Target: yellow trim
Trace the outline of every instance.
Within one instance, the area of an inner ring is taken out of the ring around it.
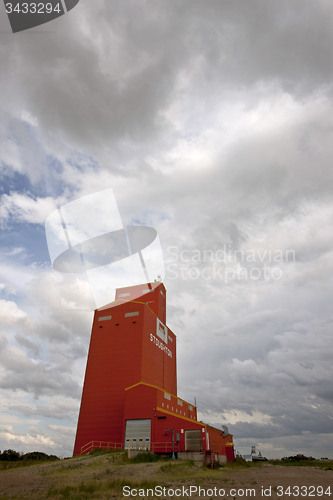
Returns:
[[[233,441],[232,443],[225,443],[226,448],[228,446],[229,447],[234,446],[234,445]]]
[[[127,303],[128,302],[133,303],[133,302],[141,304],[143,304],[148,305],[144,302],[134,301],[135,300],[129,301],[125,299],[121,298],[111,302],[104,305],[99,308],[95,309],[95,311],[101,311],[108,306],[112,305],[110,304],[115,304],[117,302]]]
[[[155,388],[161,391],[166,393],[175,398],[180,400],[184,403],[193,407],[193,408],[197,408],[196,406],[191,404],[175,395],[157,386],[150,384],[142,382],[140,382],[126,388],[125,387],[125,391],[126,391],[140,385],[144,385],[150,387]]]
[[[182,416],[176,413],[157,407],[156,410],[173,416],[177,418],[180,418],[185,420],[202,426],[203,427],[207,426],[205,425],[207,424],[202,423],[190,418]]]
[[[184,419],[188,421],[193,422],[202,426],[216,430],[222,433],[222,430],[212,426],[212,425],[194,420],[187,417],[182,416],[177,413],[171,412],[167,410],[157,407],[156,409],[159,411],[169,414],[178,418]],[[180,398],[157,386],[150,384],[142,382],[140,382],[126,388],[125,387],[125,391],[129,390],[140,385],[143,385],[157,389],[163,392],[165,392],[171,396],[178,399],[191,406],[192,406],[197,409],[197,407]],[[226,443],[226,446],[234,446],[234,443]]]
[[[151,387],[162,390],[164,390],[159,387],[154,385],[141,382],[137,383],[133,385],[126,388],[125,387],[125,391],[126,391],[135,387],[139,385],[143,385]],[[167,393],[171,395],[173,394]],[[164,392],[166,392],[165,390]]]

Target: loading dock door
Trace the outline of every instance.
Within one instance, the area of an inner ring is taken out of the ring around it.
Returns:
[[[137,446],[139,450],[141,446],[142,447],[148,447],[148,449],[150,445],[151,427],[151,419],[133,419],[131,420],[126,420],[125,439],[125,444],[124,448],[128,450],[129,441],[131,441],[131,445]]]
[[[188,451],[193,450],[197,451],[201,451],[202,448],[201,443],[201,431],[200,429],[198,430],[185,430],[185,450]]]

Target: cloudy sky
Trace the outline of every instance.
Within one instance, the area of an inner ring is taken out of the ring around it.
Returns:
[[[0,347],[0,449],[37,450],[64,456],[72,454],[94,306],[91,286],[85,275],[61,274],[52,269],[45,234],[45,219],[58,207],[83,196],[112,187],[124,225],[147,225],[157,229],[164,255],[168,324],[178,337],[178,396],[198,404],[199,419],[217,425],[227,424],[234,437],[236,449],[247,455],[252,444],[270,458],[298,453],[333,458],[332,309],[333,273],[333,204],[332,197],[333,107],[332,103],[333,17],[331,1],[290,0],[82,0],[70,13],[40,27],[12,35],[2,1],[0,7],[0,164],[1,168]]]

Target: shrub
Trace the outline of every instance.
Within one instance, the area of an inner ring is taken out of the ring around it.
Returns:
[[[139,454],[129,460],[130,463],[135,463],[154,462],[160,460],[160,457],[157,455],[153,453],[149,452],[144,452],[146,453],[137,453]]]
[[[5,461],[16,461],[20,460],[21,456],[21,454],[20,453],[10,449],[6,450],[4,450],[0,455],[0,460]]]
[[[235,456],[234,463],[237,465],[242,465],[246,467],[250,467],[250,465],[244,458],[236,457]]]
[[[57,456],[53,455],[48,455],[42,452],[39,452],[35,451],[33,452],[29,452],[25,454],[24,454],[19,458],[22,460],[59,460],[59,458]]]

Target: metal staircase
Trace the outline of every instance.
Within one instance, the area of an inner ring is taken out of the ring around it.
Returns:
[[[218,458],[218,450],[214,449],[215,450],[205,450],[204,453],[203,462],[203,466],[209,467],[213,469],[215,463],[217,463],[219,459]]]

